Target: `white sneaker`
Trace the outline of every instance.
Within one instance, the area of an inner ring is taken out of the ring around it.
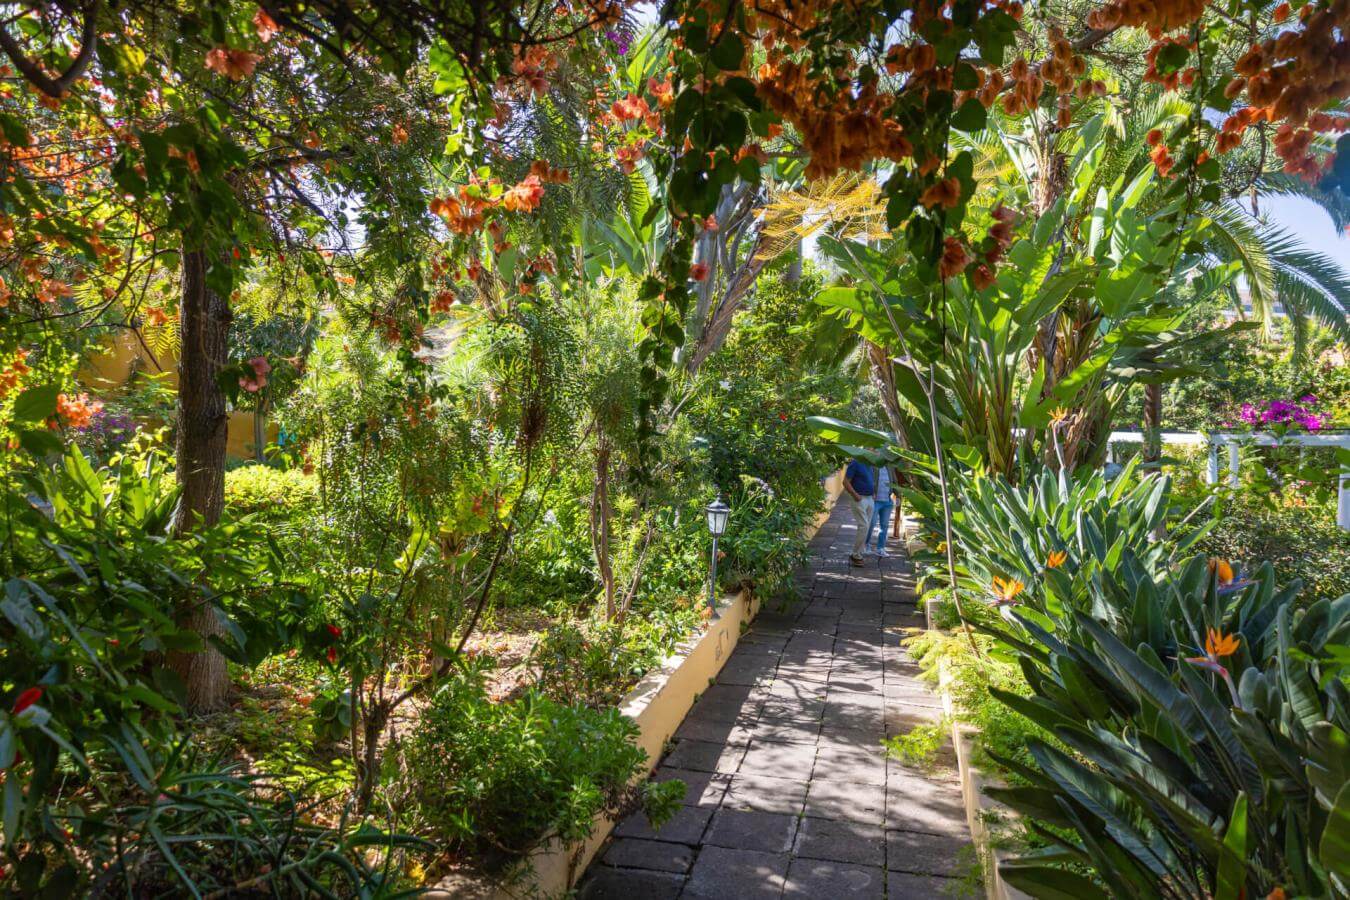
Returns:
[[[875,556],[882,558],[888,558],[890,554],[888,552],[885,548],[880,548],[875,551]]]
[[[865,547],[863,553],[864,556],[872,556],[876,554],[876,551],[869,547]]]

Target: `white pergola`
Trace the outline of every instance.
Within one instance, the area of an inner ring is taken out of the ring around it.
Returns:
[[[1207,484],[1217,484],[1219,476],[1219,447],[1227,447],[1229,485],[1236,488],[1239,484],[1240,446],[1303,446],[1327,448],[1350,448],[1350,433],[1299,433],[1280,437],[1267,433],[1245,433],[1161,432],[1159,436],[1163,444],[1201,446],[1208,446]],[[1338,480],[1337,524],[1342,530],[1350,530],[1350,472],[1341,471]],[[1108,440],[1108,458],[1111,458],[1110,445],[1116,443],[1144,443],[1144,433],[1137,431],[1114,431]]]

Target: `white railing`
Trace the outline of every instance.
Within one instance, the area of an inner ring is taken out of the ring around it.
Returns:
[[[1208,446],[1207,484],[1217,484],[1219,476],[1219,448],[1226,445],[1228,458],[1228,478],[1230,486],[1236,488],[1239,484],[1240,449],[1241,445],[1258,446],[1305,446],[1327,448],[1350,448],[1350,433],[1307,433],[1291,434],[1280,437],[1267,433],[1244,433],[1160,432],[1159,437],[1163,444]],[[1350,472],[1343,471],[1339,474],[1338,485],[1337,524],[1342,530],[1350,530]],[[1111,443],[1144,443],[1144,433],[1137,431],[1113,431],[1108,440],[1108,460],[1113,458]]]

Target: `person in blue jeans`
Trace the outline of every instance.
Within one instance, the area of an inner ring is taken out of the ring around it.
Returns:
[[[882,464],[876,470],[873,511],[868,524],[864,543],[870,545],[872,541],[871,535],[874,527],[878,526],[875,547],[876,556],[885,558],[889,555],[886,549],[889,522],[894,506],[892,483],[890,467]]]

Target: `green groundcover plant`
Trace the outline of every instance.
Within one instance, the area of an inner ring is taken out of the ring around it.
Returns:
[[[533,690],[504,704],[490,702],[484,684],[485,669],[481,662],[468,662],[435,693],[413,738],[408,758],[411,782],[428,829],[454,847],[474,849],[499,863],[517,858],[552,836],[570,844],[589,835],[595,817],[602,812],[615,815],[641,806],[658,826],[675,811],[685,788],[680,782],[630,784],[646,767],[646,753],[636,745],[637,726],[612,707],[599,710],[556,702]]]

